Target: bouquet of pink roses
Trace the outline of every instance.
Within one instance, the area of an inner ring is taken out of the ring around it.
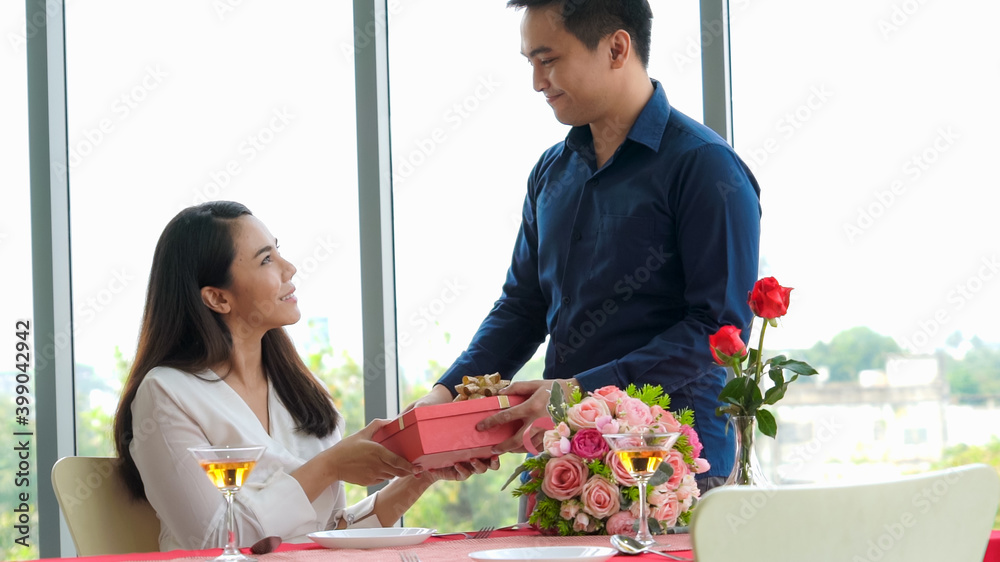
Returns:
[[[668,411],[670,399],[659,386],[644,385],[640,391],[632,384],[624,391],[614,386],[606,386],[585,397],[577,386],[565,401],[560,384],[554,384],[549,407],[553,428],[543,434],[543,451],[537,456],[527,458],[508,480],[507,485],[524,472],[531,477],[513,491],[514,496],[529,496],[530,523],[545,531],[566,535],[631,533],[638,526],[639,492],[635,482],[601,435],[614,433],[675,432],[682,433],[650,481],[647,491],[650,532],[658,533],[669,527],[688,524],[699,493],[693,474],[708,471],[708,462],[700,457],[702,446],[693,427],[693,412],[687,409],[674,413]]]

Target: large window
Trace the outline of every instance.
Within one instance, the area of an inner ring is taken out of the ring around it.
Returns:
[[[469,342],[476,329],[499,295],[518,230],[528,174],[543,151],[564,138],[569,128],[557,122],[539,93],[532,89],[530,64],[520,53],[520,12],[505,8],[503,3],[455,1],[401,2],[389,14],[394,216],[401,403],[405,404],[426,392]],[[701,118],[701,61],[697,3],[657,4],[649,75],[663,81],[672,104],[696,118]],[[515,522],[517,510],[516,499],[497,491],[520,459],[508,454],[500,471],[463,484],[439,483],[407,515],[407,524],[462,529]],[[541,376],[543,347],[518,376],[518,381]]]
[[[806,349],[808,358],[825,372],[820,380],[789,391],[781,417],[791,422],[811,421],[815,431],[806,444],[788,443],[774,459],[776,474],[789,481],[871,476],[878,468],[895,472],[927,468],[940,460],[942,448],[958,444],[984,446],[1000,420],[985,404],[1000,394],[1000,333],[992,312],[1000,308],[1000,281],[994,209],[999,199],[993,164],[1000,113],[989,95],[1000,87],[1000,56],[992,27],[1000,7],[991,3],[851,2],[829,5],[784,1],[731,3],[735,148],[752,167],[763,188],[762,275],[774,275],[793,290],[791,312],[768,337],[777,349]],[[807,408],[792,402],[806,393],[837,404]],[[884,440],[876,446],[867,445],[874,424]]]
[[[15,432],[34,432],[34,413],[38,410],[32,396],[18,391],[18,385],[23,385],[33,394],[35,348],[34,327],[26,331],[20,321],[32,321],[32,270],[28,143],[25,4],[21,2],[0,3],[0,18],[5,40],[0,47],[0,80],[3,84],[3,103],[0,107],[0,118],[5,124],[5,133],[0,138],[0,205],[3,214],[0,220],[0,253],[7,265],[0,284],[3,290],[3,304],[0,308],[0,326],[4,330],[2,338],[4,342],[0,372],[0,407],[5,415],[2,427],[8,443],[8,453],[0,456],[0,472],[7,475],[7,483],[0,492],[0,541],[0,556],[4,559],[38,558],[36,504],[38,482],[34,446],[30,450],[28,478],[15,476],[21,459],[13,453]],[[26,365],[16,355],[20,350],[28,353],[32,360],[22,371],[17,365]],[[27,404],[15,402],[19,396],[30,400]],[[22,493],[27,495],[29,502],[19,501]],[[31,546],[26,548],[15,540],[19,539]],[[27,522],[21,519],[21,515],[30,516]],[[19,509],[23,502],[27,509]]]
[[[227,199],[245,203],[278,238],[284,255],[299,269],[294,281],[303,319],[288,330],[316,373],[326,380],[352,431],[364,425],[360,372],[360,291],[351,4],[340,2],[275,3],[197,2],[143,3],[107,0],[66,5],[70,170],[79,454],[106,454],[112,452],[108,431],[123,377],[134,354],[153,248],[165,224],[182,208],[208,200]]]

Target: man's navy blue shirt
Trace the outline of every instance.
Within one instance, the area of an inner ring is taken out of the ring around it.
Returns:
[[[548,335],[544,379],[576,378],[585,391],[608,385],[660,385],[672,397],[671,411],[687,407],[695,411],[695,425],[712,468],[706,475],[727,476],[733,464],[733,431],[725,432],[725,419],[714,414],[727,373],[712,360],[707,338],[725,324],[741,327],[747,340],[752,314],[746,301],[757,275],[760,217],[759,188],[749,169],[719,135],[669,106],[663,87],[654,80],[655,91],[615,154],[598,170],[590,126],[572,127],[565,140],[545,151],[531,173],[512,260],[501,295],[468,346],[438,382],[452,389],[465,376],[499,372],[506,379],[513,377]]]

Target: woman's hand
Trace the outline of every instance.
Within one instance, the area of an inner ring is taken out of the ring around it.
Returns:
[[[324,453],[329,455],[333,472],[334,480],[365,486],[373,485],[396,477],[412,475],[421,471],[402,457],[390,451],[380,444],[372,440],[372,435],[380,428],[391,421],[376,419],[356,433],[345,438]]]

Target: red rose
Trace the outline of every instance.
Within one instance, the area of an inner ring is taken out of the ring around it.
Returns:
[[[596,429],[588,428],[581,430],[574,435],[571,441],[571,452],[580,457],[587,460],[592,460],[603,456],[610,449],[602,434]]]
[[[774,277],[766,277],[756,282],[748,297],[748,303],[754,315],[767,319],[772,319],[780,317],[786,314],[789,304],[789,299],[791,288],[782,287]]]
[[[727,365],[728,363],[720,358],[719,353],[723,354],[730,357],[747,355],[745,345],[740,336],[740,331],[737,327],[730,325],[721,327],[714,335],[709,337],[709,342],[712,354],[716,362],[720,365]]]

